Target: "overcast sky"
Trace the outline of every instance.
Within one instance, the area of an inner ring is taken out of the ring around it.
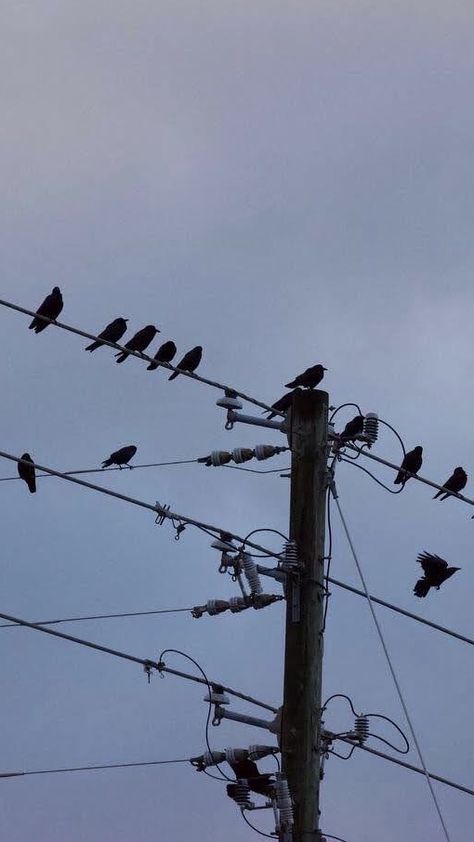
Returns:
[[[0,244],[3,297],[34,310],[55,283],[64,291],[63,320],[93,332],[121,314],[133,331],[152,321],[182,351],[203,344],[202,373],[270,402],[281,395],[283,383],[314,362],[328,366],[325,384],[333,406],[352,399],[396,425],[409,446],[424,445],[424,474],[443,482],[457,464],[474,473],[472,378],[474,147],[472,9],[470,3],[274,0],[233,3],[146,0],[7,2],[1,4]],[[3,342],[1,449],[65,470],[99,465],[114,448],[134,442],[138,463],[193,458],[215,449],[283,442],[280,433],[242,426],[226,433],[217,391],[182,378],[168,385],[163,372],[150,373],[134,358],[119,367],[105,348],[90,357],[79,338],[50,327],[38,337],[27,330],[28,318],[0,307]],[[153,514],[64,482],[45,478],[34,497],[20,481],[0,484],[3,527],[0,611],[33,620],[75,615],[185,607],[236,594],[235,584],[217,573],[219,558],[206,535],[188,528],[178,543],[169,527],[155,527]],[[140,667],[25,629],[2,630],[1,771],[191,757],[205,750],[203,689],[170,676],[147,683]],[[189,838],[243,842],[254,837],[222,786],[184,765],[2,780],[1,826],[7,842],[146,842]],[[453,500],[432,502],[429,488],[412,481],[396,500],[356,468],[343,464],[338,468],[338,489],[372,593],[472,637],[472,509]],[[284,611],[280,604],[261,611],[197,620],[184,614],[70,624],[62,629],[145,658],[156,658],[163,647],[179,648],[198,660],[209,675],[277,706],[281,703]],[[473,787],[472,737],[472,653],[469,646],[379,608],[378,613],[430,770]],[[442,840],[441,829],[424,778],[358,751],[349,762],[329,759],[321,796],[322,828],[351,842]],[[98,483],[244,534],[259,526],[288,530],[288,479],[192,465],[107,474]],[[324,694],[348,693],[359,710],[383,713],[406,725],[364,600],[333,588],[325,643]],[[463,570],[424,601],[413,598],[417,553],[424,549],[443,555]],[[469,796],[435,785],[453,842],[467,841],[474,818]],[[215,748],[268,741],[266,732],[230,723],[210,730]],[[356,573],[335,511],[333,576],[357,584]],[[328,728],[347,730],[353,722],[343,701],[335,701],[325,718]],[[375,452],[399,460],[398,445],[387,431]],[[256,813],[253,821],[266,832],[272,830],[270,814]],[[193,671],[183,659],[169,655],[168,665]],[[278,537],[269,535],[261,542],[279,551]],[[4,460],[1,476],[15,475],[15,466]],[[287,466],[282,456],[263,467]]]

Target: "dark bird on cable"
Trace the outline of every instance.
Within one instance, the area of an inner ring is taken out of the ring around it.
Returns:
[[[109,458],[102,463],[102,469],[113,465],[118,465],[120,468],[124,465],[128,464],[135,454],[137,450],[137,447],[133,445],[129,445],[121,448],[115,452],[112,453]]]
[[[29,453],[24,453],[20,459],[32,464],[17,463],[18,473],[21,479],[25,481],[28,486],[30,493],[36,493],[36,484],[34,463]]]
[[[272,419],[280,412],[285,413],[289,410],[292,405],[294,396],[297,394],[302,392],[302,389],[297,388],[287,393],[280,398],[271,405],[275,412],[270,412],[269,410],[265,410],[263,414],[267,413],[268,420]]]
[[[104,344],[104,340],[110,342],[118,343],[126,331],[127,329],[127,323],[128,319],[120,317],[114,320],[106,326],[102,332],[98,335],[98,339],[84,349],[87,351],[93,352]]]
[[[449,567],[447,561],[438,556],[425,551],[417,556],[417,560],[421,565],[425,575],[417,581],[414,588],[414,594],[418,597],[426,597],[431,587],[439,589],[441,584],[453,575],[457,571],[462,568],[456,567]]]
[[[292,389],[300,386],[306,388],[313,389],[320,383],[324,376],[324,371],[328,370],[323,365],[318,364],[307,369],[301,374],[297,376],[294,380],[287,384],[285,384],[286,388]]]
[[[55,321],[63,309],[63,299],[59,287],[54,287],[52,291],[44,300],[36,312],[38,316],[43,316]],[[33,329],[37,334],[43,331],[48,326],[48,322],[47,322],[35,317],[29,325],[29,329]]]
[[[148,346],[159,331],[154,325],[148,325],[136,333],[124,346],[129,351],[134,351],[143,352]],[[118,364],[123,363],[129,355],[126,350],[116,354]]]
[[[188,372],[194,372],[200,363],[202,356],[202,346],[197,346],[185,354],[181,361],[177,364],[177,368],[181,369]],[[173,380],[178,376],[179,372],[175,370],[167,380]]]
[[[342,442],[354,440],[355,438],[363,432],[364,424],[364,416],[360,415],[356,415],[351,421],[349,421],[346,425],[343,431],[339,435],[339,440]]]
[[[147,370],[151,371],[157,369],[162,362],[169,363],[173,359],[177,351],[176,344],[172,341],[168,341],[161,345],[154,357],[154,362],[152,362],[147,366]]]
[[[437,499],[441,494],[441,500],[443,500],[450,496],[449,492],[454,492],[459,493],[466,485],[468,478],[467,474],[462,467],[456,467],[450,477],[443,485],[443,490],[439,490],[436,495],[434,495],[433,499]],[[443,494],[444,489],[448,492]]]
[[[245,779],[248,783],[249,787],[252,791],[262,795],[269,795],[275,783],[270,774],[261,774],[255,762],[249,759],[245,759],[232,762],[228,761],[233,772],[238,780]]]
[[[423,448],[420,446],[416,446],[413,450],[406,453],[399,471],[394,481],[394,484],[405,484],[410,477],[408,473],[416,474],[422,466],[422,456]]]

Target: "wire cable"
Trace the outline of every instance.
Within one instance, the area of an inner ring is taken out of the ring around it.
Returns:
[[[404,491],[405,485],[406,484],[402,484],[397,490],[392,489],[386,485],[373,474],[368,470],[359,464],[355,464],[354,466],[370,476],[373,480],[387,491],[392,494],[396,495]],[[348,463],[349,464],[354,464],[356,457],[349,457],[349,459],[341,456],[339,461]],[[363,452],[361,447],[358,452],[360,456]]]
[[[368,732],[368,736],[378,740],[382,742],[395,751],[401,754],[408,754],[410,749],[408,742],[405,736],[404,739],[406,740],[407,746],[404,750],[399,749],[390,742],[384,738],[372,732]]]
[[[275,839],[276,838],[274,834],[268,834],[263,832],[258,829],[249,821],[245,815],[244,811],[241,809],[241,813],[242,817],[248,826],[256,833],[264,837],[269,838]]]
[[[345,694],[339,693],[335,693],[330,696],[323,705],[321,711],[321,717],[328,707],[329,702],[336,698],[342,698],[346,700],[350,706],[353,716],[355,717],[359,716],[354,708],[353,703],[349,696]]]
[[[18,772],[0,772],[0,778],[7,778],[65,773],[102,770],[143,767],[184,763],[190,763],[189,759],[174,759],[170,760],[120,763],[59,768],[36,770],[31,770]]]
[[[326,622],[330,595],[328,586],[330,581],[329,576],[331,566],[333,542],[331,518],[331,493],[330,488],[328,485],[327,494],[327,502],[326,511],[328,531],[328,541],[327,564],[325,578],[325,602],[323,620],[321,634],[324,634],[326,627]]]
[[[321,831],[323,838],[327,838],[337,840],[337,842],[346,842],[346,840],[345,840],[340,837],[329,834],[325,832]]]
[[[199,459],[189,459],[185,460],[176,460],[164,462],[142,464],[136,465],[114,466],[106,468],[90,468],[63,472],[65,476],[98,473],[104,473],[112,471],[134,470],[146,468],[151,468],[169,466],[198,463]],[[10,476],[8,477],[0,477],[0,482],[13,481],[17,481],[21,479],[19,476]],[[48,472],[41,474],[37,474],[36,478],[43,478],[52,476]]]
[[[380,418],[378,418],[379,423],[380,423],[392,431],[397,438],[401,446],[403,453],[404,458],[406,454],[406,449],[403,441],[400,435],[396,429],[390,424],[386,421]]]
[[[350,406],[356,408],[358,411],[359,415],[363,415],[362,411],[360,407],[357,403],[350,402],[346,402],[338,406],[337,408],[333,409],[334,410],[331,415],[328,422],[332,422],[337,413],[342,409]]]
[[[0,305],[7,308],[41,320],[46,323],[80,336],[87,339],[98,340],[103,344],[119,351],[125,352],[129,355],[134,356],[143,361],[149,362],[156,362],[153,358],[141,352],[130,350],[122,345],[102,339],[95,335],[84,331],[68,324],[52,320],[33,311],[14,304],[8,301],[0,300]],[[178,368],[169,363],[162,362],[159,366],[178,372],[182,375],[193,379],[218,389],[225,392],[230,391],[242,399],[259,407],[265,410],[269,410],[284,418],[285,414],[276,410],[268,405],[231,387],[203,377],[193,372],[189,372]]]
[[[136,612],[132,612],[108,614],[70,617],[52,620],[42,620],[34,621],[34,625],[40,625],[44,626],[64,623],[103,619],[118,618],[127,618],[132,617],[156,615],[186,612],[192,613],[193,608],[177,608],[175,609],[165,609]],[[0,628],[19,628],[18,623],[7,623],[5,624],[0,624]]]
[[[396,751],[402,754],[408,754],[410,749],[409,742],[405,734],[401,728],[389,717],[385,715],[376,713],[368,713],[364,715],[370,718],[377,718],[389,722],[398,732],[404,741],[405,743],[405,749],[401,750],[393,745],[385,739],[375,734],[371,734],[371,736],[384,742]]]
[[[428,786],[446,838],[447,842],[450,842],[450,838],[441,809],[432,784],[416,734],[392,661],[380,626],[375,612],[356,551],[342,511],[334,484],[333,483],[332,490],[336,505],[338,509],[341,520],[362,585],[365,592],[369,607],[389,668],[394,684],[410,730],[427,782]]]

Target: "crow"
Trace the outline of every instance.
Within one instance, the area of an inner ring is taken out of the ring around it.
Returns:
[[[459,493],[466,485],[468,478],[466,473],[462,467],[456,467],[450,477],[443,485],[443,490],[439,490],[436,495],[434,495],[433,499],[437,499],[441,494],[441,500],[443,500],[450,496],[449,492],[454,492]],[[444,489],[448,492],[443,494]]]
[[[265,410],[264,414],[267,413],[268,420],[270,420],[276,416],[280,412],[286,413],[292,405],[294,396],[297,394],[302,392],[302,388],[296,388],[290,392],[286,393],[279,399],[272,404],[272,409],[276,410],[276,412],[270,412],[269,410]]]
[[[426,597],[431,587],[435,587],[439,590],[441,584],[461,568],[457,567],[449,567],[447,562],[439,556],[424,551],[418,555],[417,560],[422,566],[424,573],[424,577],[419,579],[416,583],[414,589],[415,596],[420,597]]]
[[[360,415],[356,415],[351,421],[349,421],[346,425],[343,431],[339,435],[339,441],[349,441],[354,440],[357,436],[363,432],[364,422],[364,416]]]
[[[112,453],[109,458],[102,462],[102,468],[108,467],[114,464],[119,466],[120,469],[122,465],[128,464],[130,460],[136,453],[137,447],[133,445],[129,445],[121,448],[117,451]]]
[[[148,325],[140,330],[126,343],[124,347],[131,351],[143,352],[151,342],[156,334],[156,333],[160,332],[157,328],[152,325]],[[118,364],[123,363],[130,354],[125,351],[116,354]]]
[[[410,478],[406,471],[415,474],[418,472],[422,465],[422,456],[423,448],[420,446],[416,446],[413,450],[406,453],[399,471],[394,481],[394,484],[404,484]]]
[[[63,309],[63,299],[59,287],[54,287],[52,291],[44,300],[36,312],[38,316],[44,316],[55,321]],[[29,329],[33,329],[37,334],[43,331],[48,326],[48,322],[47,322],[35,317],[29,325]]]
[[[319,364],[305,370],[302,374],[298,375],[294,380],[284,386],[291,389],[300,386],[307,388],[314,389],[324,377],[324,372],[328,369]]]
[[[168,341],[161,345],[154,357],[154,362],[152,362],[147,366],[147,370],[151,371],[158,368],[159,364],[164,362],[169,363],[174,357],[177,351],[176,344],[172,341]]]
[[[127,329],[127,321],[129,320],[119,317],[106,326],[102,332],[98,336],[98,340],[89,345],[85,349],[86,351],[93,352],[104,344],[104,342],[99,340],[104,340],[116,343],[122,338]]]
[[[248,759],[231,762],[232,761],[228,761],[233,772],[238,780],[243,779],[247,781],[249,787],[252,791],[262,795],[270,795],[274,782],[270,774],[261,774],[255,762]]]
[[[189,372],[194,372],[200,363],[202,356],[202,346],[197,346],[185,354],[181,361],[177,364],[177,368]],[[174,371],[168,379],[170,381],[176,378],[180,372]]]
[[[33,463],[28,465],[21,462],[17,463],[18,475],[27,483],[30,493],[36,493],[36,484],[34,463],[29,453],[24,453],[21,458],[25,462]]]

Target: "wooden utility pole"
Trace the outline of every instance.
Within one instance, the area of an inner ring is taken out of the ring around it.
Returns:
[[[320,724],[323,649],[322,627],[323,623],[324,551],[327,479],[327,430],[328,394],[322,391],[305,391],[295,395],[291,415],[290,441],[292,450],[290,527],[290,538],[296,542],[299,559],[303,565],[299,575],[288,575],[285,654],[284,703],[282,721],[282,770],[287,779],[294,802],[294,824],[292,838],[283,829],[279,839],[295,842],[319,842]]]

